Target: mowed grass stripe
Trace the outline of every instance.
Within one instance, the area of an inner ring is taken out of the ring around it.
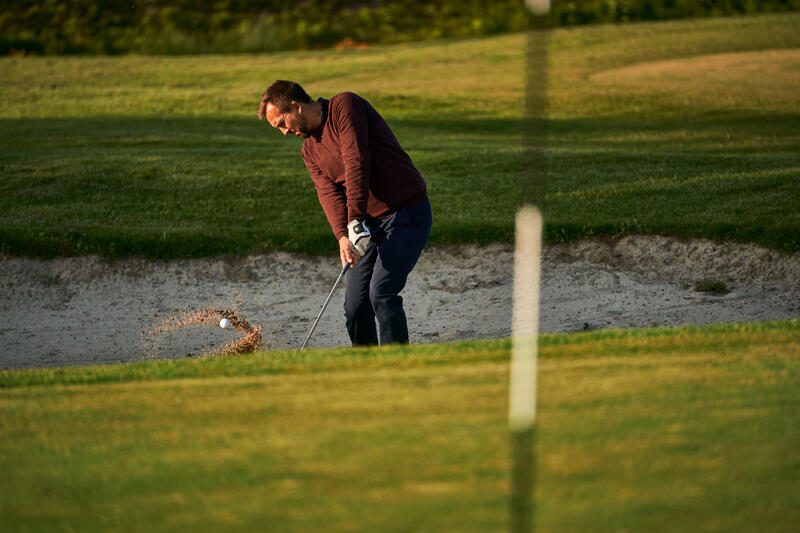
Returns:
[[[499,531],[507,529],[510,446],[507,431],[508,343],[494,341],[353,353],[348,361],[343,351],[309,352],[292,372],[177,379],[170,376],[138,382],[17,386],[0,390],[0,472],[0,525],[4,531],[272,530],[277,531]],[[537,518],[539,531],[760,531],[767,522],[771,531],[792,531],[800,516],[797,447],[800,431],[800,323],[790,322],[689,328],[669,330],[615,331],[543,337],[540,370]],[[266,354],[216,360],[233,367],[271,355]],[[200,368],[211,361],[185,361]],[[134,365],[108,366],[118,371]]]
[[[646,187],[656,192],[671,192],[680,190],[686,185],[693,185],[708,189],[713,188],[720,188],[735,181],[747,182],[751,184],[759,180],[764,180],[764,189],[773,189],[776,193],[780,193],[780,186],[786,184],[788,178],[800,173],[800,166],[781,169],[775,169],[752,173],[735,172],[692,177],[684,179],[666,178],[647,178],[620,184],[600,185],[585,190],[575,191],[558,192],[551,195],[551,199],[581,199],[598,198],[623,194],[638,194],[642,188]]]

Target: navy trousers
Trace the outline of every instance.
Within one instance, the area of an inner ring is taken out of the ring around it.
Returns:
[[[371,242],[365,254],[352,269],[348,271],[344,306],[347,329],[353,346],[379,344],[375,321],[376,317],[380,331],[380,344],[408,343],[408,329],[402,298],[399,294],[404,287],[409,274],[415,265],[428,239],[432,224],[431,205],[426,203],[402,209],[383,220],[368,220],[367,224],[372,234]]]

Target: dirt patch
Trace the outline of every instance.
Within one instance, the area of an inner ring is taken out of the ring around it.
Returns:
[[[316,258],[280,253],[259,256],[156,262],[133,259],[109,263],[95,256],[44,261],[0,256],[0,325],[0,368],[98,364],[137,361],[149,355],[142,336],[187,309],[232,310],[260,331],[264,348],[299,348],[338,273],[336,258]],[[600,328],[619,328],[800,318],[800,253],[789,256],[755,246],[652,236],[632,236],[610,242],[586,241],[546,248],[542,272],[541,330],[547,332],[568,332]],[[413,343],[504,337],[510,335],[513,264],[513,249],[505,245],[436,248],[425,250],[403,293]],[[199,356],[238,341],[243,333],[215,327],[164,330],[157,336],[158,357]],[[348,346],[342,308],[343,292],[341,287],[312,336],[310,347]],[[695,290],[699,283],[724,283],[728,294]]]

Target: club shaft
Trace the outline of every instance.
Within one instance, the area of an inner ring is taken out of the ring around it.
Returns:
[[[326,308],[332,296],[336,290],[342,279],[351,265],[348,261],[344,266],[337,279],[334,285],[326,299],[309,332],[300,350],[302,351],[306,346],[311,336]]]

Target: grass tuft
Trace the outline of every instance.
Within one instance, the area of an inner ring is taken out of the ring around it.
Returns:
[[[720,281],[713,281],[707,280],[696,284],[694,290],[697,292],[703,292],[718,295],[730,294],[730,290],[727,288],[726,284]]]

